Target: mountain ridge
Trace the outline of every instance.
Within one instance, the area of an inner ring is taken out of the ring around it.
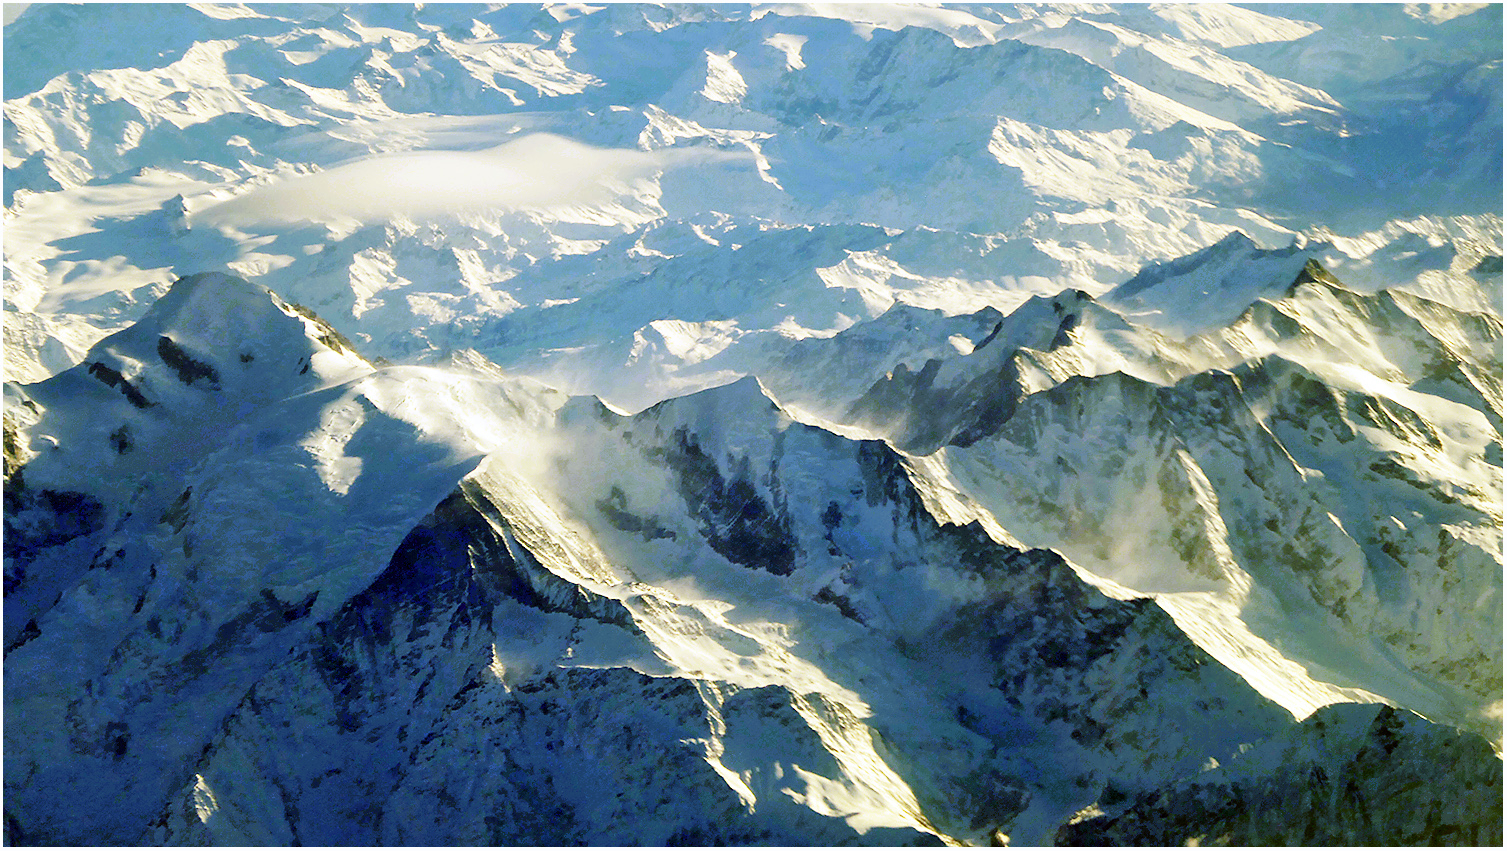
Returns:
[[[459,641],[462,634],[476,634],[478,628],[484,628],[489,620],[482,614],[488,605],[482,603],[498,591],[483,591],[483,588],[505,588],[506,598],[513,600],[508,606],[524,606],[526,609],[540,609],[545,612],[559,612],[570,620],[582,618],[616,628],[632,626],[628,633],[653,643],[680,640],[671,638],[672,634],[659,631],[664,628],[650,626],[660,604],[641,609],[643,603],[633,603],[635,599],[643,599],[645,602],[664,592],[650,592],[654,597],[621,597],[624,578],[619,569],[608,564],[633,564],[635,572],[643,571],[642,557],[628,554],[646,547],[652,549],[666,545],[680,546],[680,542],[704,541],[699,546],[709,547],[708,552],[715,552],[731,569],[746,576],[746,570],[767,571],[770,580],[797,581],[809,597],[806,604],[828,609],[830,617],[868,630],[882,624],[885,629],[895,629],[899,624],[883,613],[888,609],[893,614],[892,604],[885,603],[886,596],[895,592],[881,591],[883,585],[865,586],[878,580],[884,573],[873,574],[866,582],[859,578],[863,573],[855,573],[851,578],[823,583],[818,574],[802,579],[810,569],[817,552],[810,543],[814,530],[825,530],[819,539],[831,554],[874,552],[867,509],[847,507],[841,500],[830,500],[821,512],[816,512],[815,505],[822,504],[826,497],[797,496],[816,487],[818,493],[832,488],[833,473],[822,474],[814,479],[809,471],[794,472],[795,478],[785,481],[787,475],[777,472],[784,466],[779,461],[781,454],[793,450],[781,448],[793,440],[795,446],[805,446],[812,439],[811,437],[796,437],[797,434],[821,435],[811,447],[848,443],[854,446],[863,472],[859,478],[863,481],[858,490],[871,505],[877,499],[880,505],[890,501],[910,507],[900,509],[896,520],[909,515],[919,519],[912,522],[939,524],[909,483],[911,476],[921,474],[922,468],[915,467],[916,472],[905,474],[901,470],[912,467],[904,457],[876,441],[866,441],[853,444],[831,432],[801,424],[780,407],[761,382],[751,376],[717,389],[669,401],[632,416],[615,413],[599,402],[593,402],[580,411],[586,415],[570,414],[566,411],[579,409],[580,401],[560,407],[558,403],[550,403],[542,410],[557,410],[557,414],[543,414],[559,423],[570,436],[564,445],[569,445],[572,459],[553,462],[557,465],[554,469],[543,458],[527,458],[527,450],[505,449],[503,457],[484,463],[482,468],[471,473],[464,472],[468,467],[450,468],[457,471],[447,475],[461,477],[462,488],[455,490],[449,498],[440,501],[438,490],[431,491],[440,506],[429,519],[415,524],[416,519],[398,522],[407,524],[412,528],[407,534],[404,543],[398,547],[397,538],[405,537],[399,533],[390,538],[396,548],[392,563],[385,572],[369,567],[364,575],[371,578],[359,580],[356,586],[349,586],[353,590],[337,594],[330,604],[320,600],[324,596],[318,590],[309,591],[309,585],[276,586],[253,593],[250,606],[239,619],[232,619],[218,627],[216,644],[207,645],[212,658],[227,651],[222,638],[239,634],[248,627],[257,630],[271,629],[277,634],[311,618],[314,624],[326,623],[329,618],[346,619],[357,617],[356,611],[366,612],[370,606],[371,614],[360,614],[362,622],[370,623],[370,617],[388,618],[395,615],[379,615],[387,606],[396,604],[396,612],[411,612],[403,617],[430,618],[436,604],[428,601],[429,593],[450,594],[447,588],[461,589],[467,585],[457,585],[451,577],[460,576],[476,571],[484,564],[507,564],[552,566],[544,568],[538,579],[509,579],[501,587],[496,584],[497,580],[490,580],[447,605],[457,619],[448,630],[463,629],[463,633],[455,633]],[[1025,632],[1030,638],[1019,649],[1025,655],[1012,667],[1000,658],[995,663],[1006,671],[1020,671],[1022,674],[1015,674],[1014,686],[1001,685],[1009,701],[1017,701],[1020,708],[1011,710],[1012,724],[1022,723],[1018,714],[1021,711],[1027,711],[1027,717],[1062,720],[1065,717],[1075,727],[1074,737],[1084,743],[1093,743],[1090,752],[1100,754],[1092,759],[1094,764],[1106,759],[1112,751],[1103,751],[1106,742],[1113,742],[1115,725],[1123,727],[1135,716],[1130,704],[1120,703],[1107,704],[1097,709],[1100,699],[1091,699],[1074,709],[1072,701],[1082,701],[1084,697],[1066,697],[1073,694],[1083,695],[1081,690],[1087,684],[1075,686],[1073,678],[1097,671],[1097,660],[1103,659],[1103,638],[1089,640],[1086,646],[1101,647],[1080,662],[1073,655],[1062,656],[1066,652],[1061,644],[1051,644],[1065,639],[1052,638],[1053,633],[1042,633],[1038,631]],[[324,830],[329,828],[316,828],[313,822],[286,834],[246,833],[247,830],[261,830],[247,813],[227,813],[228,824],[240,824],[242,828],[217,828],[216,830],[231,830],[231,833],[195,834],[199,826],[215,822],[215,813],[219,812],[214,802],[218,797],[230,794],[233,801],[252,793],[243,785],[249,778],[235,779],[239,774],[226,775],[226,781],[214,780],[214,777],[222,776],[226,768],[214,768],[211,774],[204,774],[216,764],[213,760],[199,770],[182,795],[184,801],[198,802],[178,811],[192,816],[185,822],[183,816],[159,816],[150,832],[142,835],[155,837],[153,841],[178,842],[187,836],[200,835],[218,842],[235,841],[248,841],[260,835],[261,841],[289,841],[302,835],[303,830]],[[1198,670],[1203,665],[1214,665],[1222,671],[1223,680],[1218,692],[1224,701],[1232,694],[1231,689],[1237,683],[1246,689],[1251,687],[1199,650],[1198,645],[1174,625],[1176,619],[1161,611],[1147,598],[1140,598],[1133,610],[1145,613],[1155,612],[1160,633],[1183,649],[1173,654],[1176,657],[1177,653],[1193,652],[1202,661],[1188,663],[1191,666],[1188,671]],[[621,451],[608,448],[615,445],[622,445],[630,455],[640,455],[644,462],[655,465],[652,469],[657,471],[652,478],[658,477],[667,483],[669,491],[660,491],[658,496],[654,495],[656,492],[652,489],[645,491],[643,481],[630,486],[625,479],[618,479],[618,483],[612,483],[612,479],[599,480],[600,471],[593,460],[596,457],[623,457]],[[287,322],[296,324],[303,338],[311,344],[330,348],[332,354],[338,354],[322,340],[336,341],[329,326],[306,312],[283,305],[273,293],[251,286],[247,286],[243,282],[234,286],[267,302],[268,307]],[[44,645],[37,644],[38,637],[45,639],[49,634],[56,635],[61,610],[53,609],[47,617],[32,616],[21,642],[11,647],[7,665],[7,676],[11,683],[18,685],[22,676],[37,677],[40,673],[22,674],[21,671],[30,670],[30,665],[19,664],[27,654]],[[207,366],[189,354],[178,353],[181,350],[170,347],[164,352],[157,352],[160,364],[153,369],[189,389],[200,387],[218,393],[218,389],[208,388]],[[203,276],[181,282],[176,292],[164,298],[169,304],[140,323],[150,330],[126,335],[128,339],[150,340],[157,329],[167,330],[168,334],[157,334],[156,339],[172,339],[174,331],[162,327],[150,317],[172,313],[175,305],[191,301],[210,284],[225,285],[230,279]],[[211,510],[213,490],[210,497],[188,488],[164,514],[164,518],[171,519],[174,528],[181,530],[174,535],[183,539],[182,549],[185,554],[196,548],[191,547],[189,537],[182,537],[184,532],[196,528],[195,516]],[[938,530],[937,544],[955,539],[962,548],[962,558],[965,565],[991,549],[1000,547],[976,521],[970,527],[948,526],[945,522],[931,527]],[[480,515],[471,515],[477,519],[463,520],[456,531],[448,534],[456,542],[448,545],[453,555],[441,556],[434,544],[421,543],[422,541],[443,541],[431,532],[423,532],[425,524],[451,524],[475,509],[462,509],[458,516],[455,509],[444,508],[454,503],[459,509],[460,503],[455,502],[463,499],[475,506],[477,498],[500,508],[505,504],[518,506],[516,508],[503,508],[501,515],[490,514],[498,508],[484,509]],[[1027,553],[1009,557],[1014,559],[1028,559],[1019,563],[1046,566],[1055,563],[1058,566],[1047,569],[1047,583],[1067,583],[1067,587],[1087,588],[1078,572],[1081,568],[1070,568],[1055,553],[1047,553],[1046,551],[1029,551]],[[1040,809],[1036,805],[1027,806],[1024,810],[1017,810],[1012,821],[1019,822],[1018,832],[1020,830],[1050,830],[1053,818],[1061,819],[1070,813],[1064,813],[1058,816],[1049,816],[1056,804],[1048,804],[1047,799],[1041,799]],[[105,736],[104,743],[101,745],[107,758],[110,754],[130,753],[131,737],[126,733],[139,725],[124,721],[101,734]],[[961,618],[953,628],[975,634],[982,627],[978,618],[997,619],[1002,614],[986,615],[985,612],[996,611],[988,608],[978,609],[978,603],[965,604],[954,615],[944,615],[944,618]],[[370,377],[386,372],[393,375],[393,381],[433,381],[429,374],[403,367],[382,368],[376,374],[368,372],[373,368],[360,361],[360,369]],[[1053,787],[1026,786],[1025,789],[1011,783],[1002,788],[1015,790],[1006,795],[1007,800],[1035,800],[1039,795],[1048,795],[1054,800],[1062,793],[1053,790]],[[344,386],[359,386],[372,378],[357,379],[354,385],[338,383],[309,395],[307,392],[299,394],[300,398],[331,398],[335,402],[325,407],[329,413],[321,416],[321,421],[330,422],[330,415],[342,409],[337,397],[328,394]],[[593,537],[607,534],[602,544],[609,541],[637,541],[624,550],[622,543],[613,543],[610,549],[598,551],[595,544],[579,538],[579,544],[566,544],[564,551],[559,545],[580,535],[587,527],[595,530],[589,533]],[[793,822],[776,829],[773,825],[780,822],[757,822],[766,826],[752,829],[755,831],[744,839],[763,834],[766,837],[812,836],[811,833],[786,834],[766,832],[770,830],[810,831],[812,828],[796,828]],[[1115,777],[1123,778],[1111,784],[1116,790],[1111,797],[1126,794],[1124,768],[1110,769],[1117,759],[1103,764],[1104,768],[1091,770],[1086,777],[1105,777],[1097,772],[1108,771]],[[732,628],[730,635],[750,636],[759,645],[766,645],[769,637],[759,638],[757,632],[748,632],[755,624],[742,625],[722,621],[721,629]],[[495,667],[497,662],[474,661],[454,675],[461,678],[450,682],[463,684],[462,679],[475,682],[480,667],[489,664]],[[1275,705],[1261,699],[1259,704],[1269,707],[1263,711],[1267,719],[1263,724],[1283,723],[1280,719],[1293,717]],[[973,704],[974,708],[958,709],[958,719],[964,729],[975,729],[979,721],[967,721],[988,704]],[[29,831],[42,830],[61,839],[64,834],[51,834],[52,831],[57,830],[61,823],[55,823],[57,826],[47,828],[33,823],[31,826],[16,823],[14,836],[30,836]],[[924,652],[916,660],[925,662],[934,672],[954,664],[944,662],[944,657],[935,656],[935,651]],[[811,506],[812,518],[798,521],[790,514],[792,498]],[[1019,642],[1023,638],[1017,627],[1005,628],[991,641],[1000,642]],[[400,836],[412,838],[422,835],[436,838],[437,834],[385,833],[371,836],[372,841],[399,841]],[[1164,766],[1141,783],[1152,783],[1171,781],[1178,773],[1176,769],[1169,774]],[[951,816],[950,818],[964,818],[974,832],[982,827],[995,831],[989,818],[980,823],[979,816]],[[332,493],[339,493],[343,478],[325,474],[321,486]],[[1059,675],[1068,678],[1040,680],[1042,670],[1050,670],[1054,665],[1067,665]],[[355,483],[346,485],[346,494],[356,494],[360,479],[376,471],[356,470]],[[1186,767],[1182,771],[1193,771],[1206,758],[1195,754],[1185,757]],[[124,398],[117,403],[140,414],[151,415],[155,407],[138,408]],[[699,603],[686,610],[685,603],[672,603],[669,611],[699,611],[709,613],[712,610],[702,609]],[[915,649],[906,649],[912,646],[904,638],[898,646],[903,656],[909,656],[910,653],[921,652],[920,648],[925,645],[916,645]],[[998,796],[1002,791],[986,792],[967,785],[967,796]],[[436,585],[421,577],[445,563],[452,567],[434,575]],[[645,584],[644,578],[632,580],[631,585],[645,590],[636,593],[645,593],[658,580],[649,580],[648,584]],[[1131,622],[1114,627],[1115,630],[1129,629],[1133,631],[1150,627],[1133,627],[1129,623],[1139,623],[1146,615],[1138,615]],[[915,822],[918,829],[922,829],[925,833],[939,829],[931,821],[930,819]],[[563,539],[561,530],[594,516],[594,521],[587,521],[586,527],[575,527],[582,531],[566,532]],[[1084,591],[1068,592],[1061,603],[1074,605]],[[556,665],[582,651],[586,645],[572,644],[577,649],[557,658]],[[394,398],[390,393],[377,392],[372,398],[380,409],[384,400]],[[243,790],[235,793],[214,791],[223,781],[232,783],[232,788]],[[328,680],[330,689],[338,687],[355,673]],[[924,775],[917,775],[913,780],[926,788],[939,781],[935,778],[925,781]],[[800,723],[815,723],[807,710],[797,708],[794,715],[808,720]],[[905,724],[884,735],[887,739],[896,735],[915,736],[916,732],[902,734]],[[867,840],[894,841],[882,838],[892,834],[863,833]],[[469,491],[464,483],[482,475],[477,484],[483,489]],[[705,582],[709,576],[704,565],[699,567],[697,584]],[[839,773],[858,771],[857,765],[842,767],[845,763],[839,762],[836,770]],[[555,834],[525,834],[541,840],[564,838]],[[1171,740],[1165,727],[1160,734],[1163,744],[1159,748],[1169,747]],[[999,612],[1009,611],[1009,606],[1018,604],[1005,602],[1013,598],[1007,596],[994,606],[1004,606]],[[151,600],[151,592],[139,592],[141,598],[137,601],[139,615],[143,601]],[[252,707],[235,710],[239,715],[251,711],[254,715],[263,711],[254,708],[260,704],[253,703]],[[770,474],[755,478],[752,470],[763,468],[767,463]],[[111,575],[120,576],[120,567],[105,563],[103,569],[110,571]],[[717,833],[717,834],[695,834],[703,837],[716,836],[731,842],[733,834]],[[284,381],[303,379],[297,372],[286,370]],[[1154,711],[1157,718],[1165,716],[1169,706],[1163,703]],[[417,799],[411,799],[412,792],[403,792],[404,800],[410,800],[406,807],[418,806]],[[332,606],[340,606],[340,600],[346,600],[342,608],[351,613],[347,615],[338,615]],[[1140,761],[1132,762],[1143,775],[1151,766]],[[859,524],[855,529],[859,537],[853,537],[853,532],[844,532],[843,530],[853,521]],[[1060,592],[1048,591],[1045,598],[1036,598],[1038,608],[1043,600],[1060,599],[1051,595]],[[952,811],[949,804],[938,804],[941,808],[931,818],[937,817],[943,811]],[[164,563],[148,564],[154,577]],[[929,566],[925,574],[940,579],[942,575],[933,572],[938,568]],[[531,829],[523,827],[521,822],[511,822],[513,831]],[[924,744],[934,733],[924,734],[917,744],[926,747]],[[655,652],[663,660],[665,648],[677,645],[660,645],[661,650]],[[182,776],[182,767],[163,776]],[[678,512],[689,512],[684,520],[674,520]],[[1134,757],[1133,759],[1154,759],[1155,761],[1165,758],[1148,755],[1142,757]],[[1018,422],[1019,416],[1005,419],[1007,426]],[[146,578],[140,567],[132,569],[131,573]],[[1000,516],[1007,529],[1014,529],[1013,523]],[[28,717],[39,709],[24,710],[21,718]],[[800,467],[808,467],[815,456],[807,457]],[[1017,691],[1024,684],[1036,683],[1024,692]],[[7,594],[8,603],[18,602],[20,598]],[[579,473],[570,472],[571,468],[587,464]],[[100,566],[85,574],[85,588],[90,584],[87,578]],[[482,610],[474,614],[465,613],[482,604]],[[590,492],[605,494],[593,502]],[[412,565],[395,574],[396,565]],[[601,603],[590,603],[589,600],[600,594]],[[969,668],[959,670],[953,676],[967,676],[965,673]],[[992,557],[984,556],[985,561],[977,563],[981,569]],[[1046,696],[1061,688],[1061,697]],[[366,392],[380,391],[381,385],[369,385],[372,389]],[[354,589],[366,585],[368,590],[359,594]],[[952,796],[959,794],[959,791],[943,793],[949,800]],[[995,634],[992,630],[999,630],[998,626],[987,628],[986,634]],[[898,536],[890,547],[907,539]],[[558,447],[546,452],[547,456],[562,450]],[[298,794],[313,794],[313,786]],[[1044,309],[1052,309],[1052,302],[1043,302]],[[156,387],[156,382],[143,382],[143,386]],[[856,782],[857,775],[848,774],[850,780],[846,782]],[[224,532],[215,534],[218,539],[226,540]],[[1180,686],[1178,694],[1184,694],[1188,686]],[[956,471],[950,452],[948,464]],[[284,638],[281,642],[294,641],[296,644],[300,639]],[[306,628],[295,634],[311,635]],[[553,795],[545,790],[530,794]],[[1121,605],[1109,601],[1095,605]],[[85,531],[86,538],[100,533]],[[347,722],[336,721],[335,730]],[[1097,686],[1089,686],[1092,693],[1100,690]],[[737,586],[721,586],[725,592]],[[917,542],[929,540],[925,533]],[[388,634],[385,626],[377,635]],[[843,690],[828,693],[836,696],[842,694]],[[290,590],[301,587],[305,590],[288,593]],[[144,822],[137,821],[142,827],[132,829],[144,830]],[[279,694],[288,687],[277,686]],[[1110,687],[1110,694],[1116,693],[1117,687]],[[156,800],[166,789],[154,794]],[[843,567],[844,575],[853,567]],[[873,794],[879,787],[874,787],[870,792],[864,794]],[[904,804],[902,810],[916,805]],[[960,828],[942,828],[944,832]],[[944,638],[942,647],[950,646]],[[297,653],[291,658],[305,658]],[[848,787],[850,792],[862,787]],[[124,824],[110,830],[124,829]],[[796,531],[807,527],[813,531]],[[8,494],[13,492],[13,487],[7,487]],[[1262,727],[1265,730],[1275,730],[1274,727]],[[1033,310],[1026,310],[1027,315],[1033,315]],[[804,453],[809,453],[811,449],[798,450]],[[1077,618],[1070,618],[1067,623],[1073,623]],[[534,420],[541,424],[550,420]],[[904,526],[896,526],[897,534]],[[1255,736],[1270,735],[1252,732]],[[1164,778],[1164,780],[1152,780],[1151,777]],[[1038,690],[1046,687],[1045,695]],[[1316,282],[1318,286],[1333,286]],[[1079,665],[1088,664],[1087,668],[1079,668]],[[735,782],[732,790],[740,788]],[[835,747],[833,743],[821,747]],[[25,585],[25,574],[20,578]],[[193,674],[187,682],[193,683]],[[193,583],[192,573],[187,574]],[[1099,673],[1092,676],[1104,676],[1104,673]],[[829,449],[818,450],[819,452],[828,452]],[[926,557],[930,562],[935,556]],[[481,480],[492,484],[480,484]],[[566,670],[573,669],[567,663]],[[1046,663],[1046,669],[1038,667]],[[853,698],[837,698],[839,701]],[[957,681],[960,685],[968,680]],[[694,830],[705,830],[706,828],[694,828]],[[621,603],[612,603],[617,598]],[[1092,789],[1093,780],[1088,780]],[[507,500],[499,504],[498,499]],[[1091,596],[1099,592],[1090,591]],[[942,630],[941,635],[950,634]],[[1224,757],[1214,756],[1221,761]],[[1229,376],[1229,373],[1215,373]],[[1224,380],[1229,383],[1233,377]],[[229,445],[236,445],[235,439]],[[835,477],[841,482],[841,475]],[[672,496],[678,490],[679,496]],[[361,603],[362,600],[369,600],[368,603]],[[674,659],[674,652],[668,657]],[[452,685],[452,688],[459,688],[459,685]],[[298,817],[290,816],[296,822]],[[564,522],[566,527],[557,525]],[[976,549],[982,544],[983,550]],[[493,470],[491,473],[486,473],[485,470]],[[964,543],[965,541],[972,540],[972,543]],[[971,689],[977,688],[976,686],[968,686]],[[1008,646],[1008,644],[1001,644],[1001,647]],[[482,597],[478,598],[478,593],[482,594]],[[935,487],[936,485],[928,485],[928,487]],[[705,617],[706,615],[698,615],[698,617]]]
[[[1499,8],[672,6],[439,6],[31,7],[5,26],[5,841],[23,844],[1284,844],[1501,843],[1501,49]]]

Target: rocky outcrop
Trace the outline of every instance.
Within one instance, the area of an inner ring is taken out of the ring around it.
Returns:
[[[1415,715],[1387,706],[1351,704],[1323,708],[1304,722],[1224,764],[1167,789],[1139,796],[1108,813],[1084,814],[1057,832],[1057,844],[1079,846],[1175,846],[1198,845],[1263,846],[1499,846],[1502,841],[1502,763],[1482,737],[1432,725]]]

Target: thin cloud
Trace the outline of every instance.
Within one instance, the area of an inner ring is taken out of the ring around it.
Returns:
[[[322,172],[289,178],[251,191],[198,212],[193,219],[212,226],[352,220],[371,223],[400,215],[418,219],[489,210],[545,209],[607,202],[627,191],[629,182],[652,176],[666,168],[690,163],[745,158],[742,153],[681,149],[653,151],[596,148],[559,136],[541,133],[527,135],[482,151],[415,151],[371,156],[336,166]]]

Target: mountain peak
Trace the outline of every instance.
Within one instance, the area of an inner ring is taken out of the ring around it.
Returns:
[[[90,487],[97,491],[129,490],[152,476],[169,458],[207,452],[228,432],[264,406],[327,385],[370,373],[372,369],[328,324],[308,310],[286,303],[266,288],[231,274],[212,272],[181,277],[136,323],[96,343],[77,366],[19,390],[42,413],[28,435],[32,450],[51,447],[41,458],[53,460],[31,473],[34,479],[81,469],[96,471]]]
[[[343,335],[309,309],[286,302],[265,287],[226,273],[210,272],[181,277],[134,325],[98,343],[80,366],[94,376],[145,376],[145,383],[158,385],[158,395],[174,395],[174,384],[200,390],[228,391],[263,396],[283,384],[276,376],[281,373],[301,383],[339,379],[371,368]],[[137,407],[146,407],[153,394],[127,393]],[[116,383],[117,389],[133,385]]]
[[[1241,230],[1232,230],[1218,241],[1189,255],[1164,261],[1154,262],[1144,268],[1129,280],[1115,288],[1110,295],[1116,298],[1127,298],[1136,295],[1166,281],[1189,273],[1212,262],[1225,261],[1239,255],[1247,255],[1260,250],[1256,243]]]
[[[1294,279],[1288,289],[1287,294],[1291,294],[1304,284],[1321,283],[1333,286],[1342,286],[1341,282],[1317,260],[1310,257],[1306,261],[1303,267]]]
[[[702,443],[724,443],[738,446],[752,440],[759,443],[772,431],[779,431],[794,420],[779,404],[756,377],[749,375],[727,384],[668,400],[634,415],[634,422],[648,422],[667,432],[682,429]]]
[[[1261,298],[1283,296],[1311,262],[1296,244],[1277,249],[1264,249],[1242,231],[1232,231],[1218,242],[1180,258],[1152,263],[1125,283],[1105,294],[1103,300],[1114,308],[1134,317],[1135,321],[1181,338],[1229,324],[1249,305]]]
[[[755,375],[747,375],[730,383],[710,388],[665,402],[660,405],[688,404],[703,410],[725,412],[735,417],[744,417],[760,411],[781,412],[780,405]]]
[[[223,272],[204,272],[176,278],[168,291],[148,311],[144,319],[150,317],[164,324],[175,323],[189,325],[203,321],[216,321],[212,317],[226,312],[261,311],[275,304],[276,297],[269,289],[238,276]]]

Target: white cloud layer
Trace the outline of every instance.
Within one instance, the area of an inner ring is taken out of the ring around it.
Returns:
[[[3,24],[8,25],[18,18],[31,4],[29,3],[3,3]]]
[[[193,219],[212,226],[350,220],[372,222],[400,215],[414,219],[490,210],[537,209],[604,203],[628,191],[628,184],[678,165],[747,157],[742,153],[679,149],[652,151],[595,148],[554,134],[536,132],[481,151],[415,151],[371,156],[342,164],[321,172],[289,178],[251,191],[198,212]]]

